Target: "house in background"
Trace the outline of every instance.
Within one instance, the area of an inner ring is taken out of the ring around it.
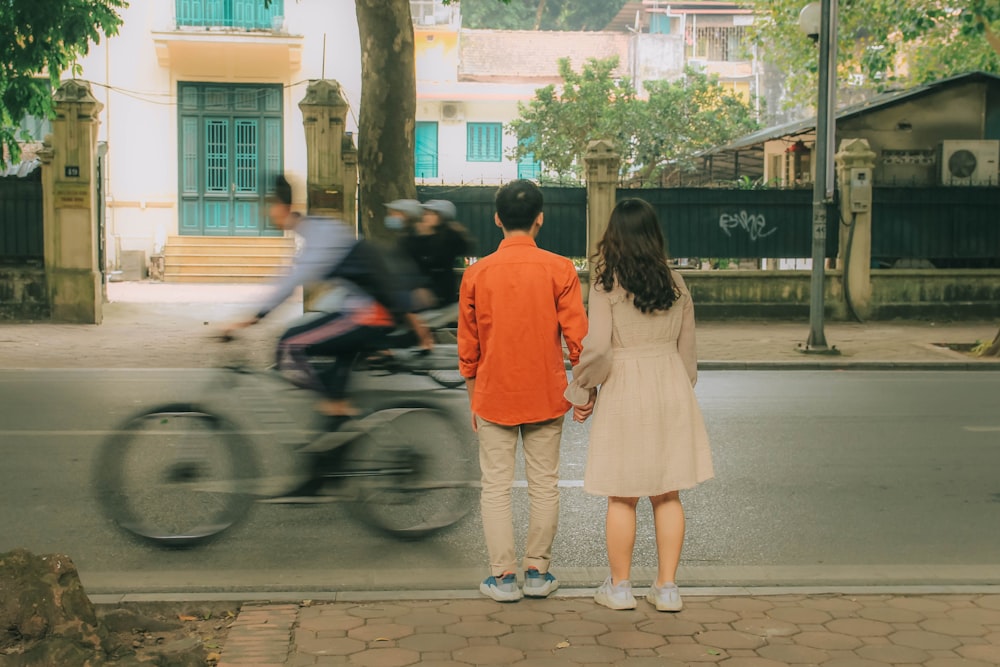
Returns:
[[[876,185],[923,186],[941,185],[972,186],[998,185],[1000,178],[1000,76],[981,72],[972,72],[900,91],[885,93],[862,103],[840,109],[836,114],[835,146],[845,139],[866,139],[877,156],[871,182]],[[701,172],[690,179],[709,183],[732,182],[742,178],[759,181],[773,187],[811,187],[814,173],[815,119],[765,129],[703,154]]]
[[[115,266],[127,252],[166,256],[167,280],[200,281],[266,280],[284,270],[295,243],[267,221],[265,201],[271,177],[284,171],[294,188],[297,206],[305,207],[306,139],[299,107],[309,79],[330,78],[340,82],[352,109],[357,109],[361,89],[359,37],[352,0],[313,2],[246,0],[166,0],[157,2],[133,2],[121,12],[123,22],[118,35],[104,40],[80,61],[83,79],[90,80],[95,97],[103,104],[98,138],[108,145],[105,174],[106,232],[109,264]]]

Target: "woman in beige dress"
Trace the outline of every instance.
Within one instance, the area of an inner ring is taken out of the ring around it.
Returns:
[[[606,538],[611,574],[594,595],[597,602],[613,609],[633,609],[636,605],[629,580],[636,532],[636,508],[639,498],[648,497],[652,503],[658,558],[658,575],[646,597],[660,611],[678,611],[683,607],[675,581],[684,537],[684,514],[678,492],[713,477],[711,455],[703,418],[693,390],[697,375],[694,310],[690,294],[681,276],[668,267],[664,239],[653,207],[641,199],[621,200],[612,213],[593,268],[589,301],[589,332],[583,343],[583,353],[565,397],[576,406],[573,418],[582,422],[593,412],[584,485],[586,492],[607,497]]]

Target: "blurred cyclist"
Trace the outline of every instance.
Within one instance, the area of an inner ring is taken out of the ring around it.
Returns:
[[[423,215],[400,240],[401,245],[416,264],[421,273],[426,277],[439,307],[458,303],[458,283],[455,271],[457,261],[472,253],[472,242],[466,230],[456,220],[456,208],[452,202],[445,200],[430,200],[422,205]]]
[[[281,229],[292,229],[304,239],[304,248],[294,261],[291,271],[279,281],[253,317],[226,327],[225,334],[257,323],[288,298],[300,285],[325,281],[332,288],[315,303],[319,312],[307,314],[294,322],[280,338],[277,349],[278,369],[293,369],[305,372],[308,386],[326,395],[316,408],[322,414],[337,417],[351,417],[359,412],[347,397],[347,385],[352,366],[359,353],[375,345],[400,324],[412,321],[394,283],[394,278],[380,252],[370,243],[355,238],[354,231],[342,221],[320,217],[304,217],[291,210],[292,191],[287,179],[278,175],[269,210],[270,219]],[[335,357],[335,362],[318,368],[310,362],[312,357]]]

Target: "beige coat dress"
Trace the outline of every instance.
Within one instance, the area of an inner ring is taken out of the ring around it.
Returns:
[[[591,424],[584,490],[595,495],[623,497],[648,497],[691,487],[714,476],[707,432],[693,389],[697,376],[694,310],[689,291],[677,271],[671,274],[681,294],[669,310],[644,315],[634,306],[631,297],[619,285],[607,293],[596,285],[591,287],[589,302],[589,331],[583,343],[583,351],[565,398],[578,406],[588,402],[591,388],[600,386]]]

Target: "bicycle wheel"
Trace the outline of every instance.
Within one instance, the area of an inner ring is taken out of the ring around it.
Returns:
[[[447,414],[433,408],[396,408],[382,410],[363,420],[365,433],[352,443],[347,454],[347,467],[353,480],[355,493],[350,507],[357,517],[384,532],[401,538],[420,538],[454,524],[472,509],[475,490],[473,449]]]
[[[102,445],[97,457],[95,472],[95,484],[103,512],[124,530],[163,546],[181,547],[198,544],[229,528],[246,514],[253,499],[250,493],[257,469],[250,443],[224,418],[189,404],[169,404],[151,409],[130,419]]]

